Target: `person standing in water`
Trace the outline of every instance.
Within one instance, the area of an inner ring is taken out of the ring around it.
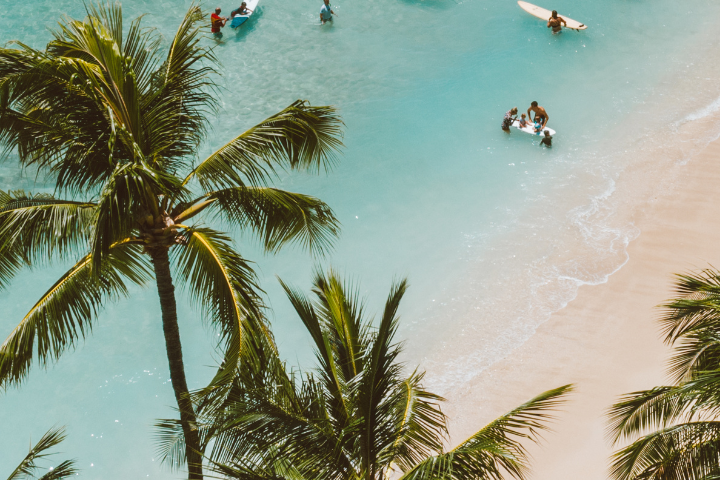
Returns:
[[[510,132],[510,127],[513,123],[516,118],[518,111],[518,107],[514,107],[508,111],[505,115],[501,124],[501,128],[508,133]]]
[[[331,8],[329,0],[324,0],[324,3],[321,8],[320,13],[320,20],[323,25],[328,21],[332,21],[333,19],[332,17],[335,13]]]
[[[550,134],[549,130],[545,130],[544,132],[544,136],[541,141],[540,144],[541,146],[552,147],[552,137]]]
[[[559,17],[556,10],[551,11],[551,16],[547,23],[547,27],[552,29],[553,34],[561,33],[562,29],[561,24],[567,26],[566,21],[561,17]]]
[[[538,105],[538,101],[533,101],[530,108],[527,111],[528,118],[532,119],[531,112],[535,112],[534,120],[532,120],[536,123],[540,122],[543,129],[546,126],[549,120],[549,116],[544,108],[544,107]]]
[[[225,25],[227,18],[223,17],[220,17],[221,9],[219,6],[212,15],[211,13],[211,31],[214,37],[218,40],[222,39],[223,35],[221,30]]]

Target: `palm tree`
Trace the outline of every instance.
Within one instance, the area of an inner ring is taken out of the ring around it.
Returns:
[[[218,329],[225,358],[214,382],[231,379],[242,355],[251,353],[252,338],[268,333],[263,322],[260,294],[251,265],[235,250],[228,235],[196,221],[198,215],[251,231],[270,253],[292,242],[318,254],[324,252],[338,233],[339,224],[328,206],[316,198],[269,187],[281,170],[301,169],[316,172],[330,167],[339,149],[342,123],[332,107],[314,107],[301,100],[242,133],[203,160],[196,159],[196,153],[207,132],[208,116],[216,106],[213,52],[202,46],[203,15],[195,5],[189,9],[164,55],[159,35],[142,27],[138,18],[124,30],[121,8],[117,6],[89,7],[86,20],[65,20],[43,52],[16,42],[17,48],[0,48],[0,142],[10,151],[17,151],[22,167],[35,169],[55,184],[55,194],[34,194],[21,191],[0,192],[0,287],[5,287],[19,268],[73,259],[74,264],[36,303],[0,347],[0,388],[19,383],[27,376],[34,359],[47,366],[88,334],[102,306],[127,294],[127,282],[143,285],[155,277],[159,297],[171,379],[179,410],[190,463],[189,478],[202,478],[198,435],[184,371],[177,315],[174,281],[181,282],[212,325]]]
[[[663,306],[668,309],[661,321],[666,342],[676,346],[668,367],[674,384],[627,394],[610,411],[612,433],[616,442],[636,438],[633,442],[618,451],[614,456],[612,475],[619,480],[647,479],[668,480],[706,480],[720,478],[720,352],[720,272],[716,270],[705,270],[698,274],[680,275],[676,286],[678,297]]]
[[[51,467],[48,472],[38,477],[37,475],[40,468],[36,462],[46,458],[53,454],[45,452],[60,443],[65,439],[64,428],[60,427],[51,429],[32,447],[27,455],[6,480],[28,480],[32,479],[41,480],[62,480],[76,475],[78,471],[74,466],[74,461],[68,460],[62,462],[55,467]]]
[[[314,281],[315,303],[283,283],[286,292],[312,338],[319,366],[315,374],[290,373],[272,350],[262,360],[263,368],[240,370],[232,383],[198,395],[201,429],[205,442],[212,442],[208,457],[213,471],[228,478],[251,480],[311,479],[318,480],[385,480],[390,477],[411,480],[440,479],[501,479],[505,473],[520,479],[525,478],[528,460],[525,448],[528,440],[536,441],[546,426],[550,411],[559,405],[571,386],[565,386],[543,393],[495,420],[453,449],[446,451],[443,446],[447,439],[447,421],[440,409],[441,397],[424,389],[422,385],[424,374],[417,371],[407,375],[398,359],[402,347],[394,341],[398,323],[397,310],[407,287],[406,280],[393,284],[377,329],[365,315],[363,303],[352,286],[345,284],[332,271],[326,276],[318,272]],[[181,432],[172,422],[160,422],[160,452],[166,460],[176,460]]]

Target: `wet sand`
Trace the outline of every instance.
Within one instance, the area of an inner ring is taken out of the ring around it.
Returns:
[[[542,325],[530,340],[460,389],[447,396],[449,401],[444,408],[451,419],[451,443],[455,446],[487,422],[540,392],[568,383],[576,384],[576,390],[558,418],[553,432],[546,434],[542,446],[532,448],[532,478],[542,480],[608,478],[609,458],[613,449],[606,437],[606,409],[622,394],[666,383],[665,366],[670,350],[662,341],[657,321],[662,311],[657,306],[673,296],[673,274],[699,270],[711,264],[720,266],[720,222],[716,207],[720,202],[720,140],[716,140],[687,163],[676,167],[665,194],[652,197],[635,215],[633,220],[642,233],[628,247],[629,261],[602,285],[581,287],[576,298]]]

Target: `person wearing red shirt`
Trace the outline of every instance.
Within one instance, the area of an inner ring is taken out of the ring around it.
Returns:
[[[219,7],[215,9],[215,13],[211,14],[211,31],[214,37],[219,40],[223,37],[221,30],[225,25],[227,18],[223,17],[220,17],[221,9]]]

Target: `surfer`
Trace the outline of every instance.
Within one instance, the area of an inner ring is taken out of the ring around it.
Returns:
[[[223,35],[220,29],[224,27],[227,20],[228,19],[224,17],[220,17],[221,9],[219,6],[212,15],[211,13],[211,31],[214,37],[218,40],[222,39]]]
[[[508,111],[505,115],[503,120],[501,124],[501,128],[505,131],[509,133],[510,131],[510,126],[512,125],[516,118],[518,111],[518,107],[514,107]]]
[[[547,27],[552,29],[553,34],[561,33],[562,29],[561,24],[563,24],[567,27],[566,21],[561,17],[559,17],[556,10],[553,10],[547,24]]]
[[[540,144],[541,146],[552,147],[552,137],[550,134],[549,130],[545,130],[544,132],[544,136],[541,141]]]
[[[231,12],[231,18],[233,18],[237,15],[247,15],[252,13],[252,10],[248,9],[247,6],[246,2],[242,2],[239,8]]]
[[[535,113],[534,123],[541,122],[542,128],[546,126],[549,120],[549,116],[546,111],[542,106],[538,106],[538,101],[533,101],[530,108],[527,111],[528,118],[532,118],[531,111]]]
[[[331,8],[329,0],[324,0],[324,3],[321,8],[320,13],[320,20],[323,25],[328,21],[332,21],[333,19],[332,17],[335,13]]]

